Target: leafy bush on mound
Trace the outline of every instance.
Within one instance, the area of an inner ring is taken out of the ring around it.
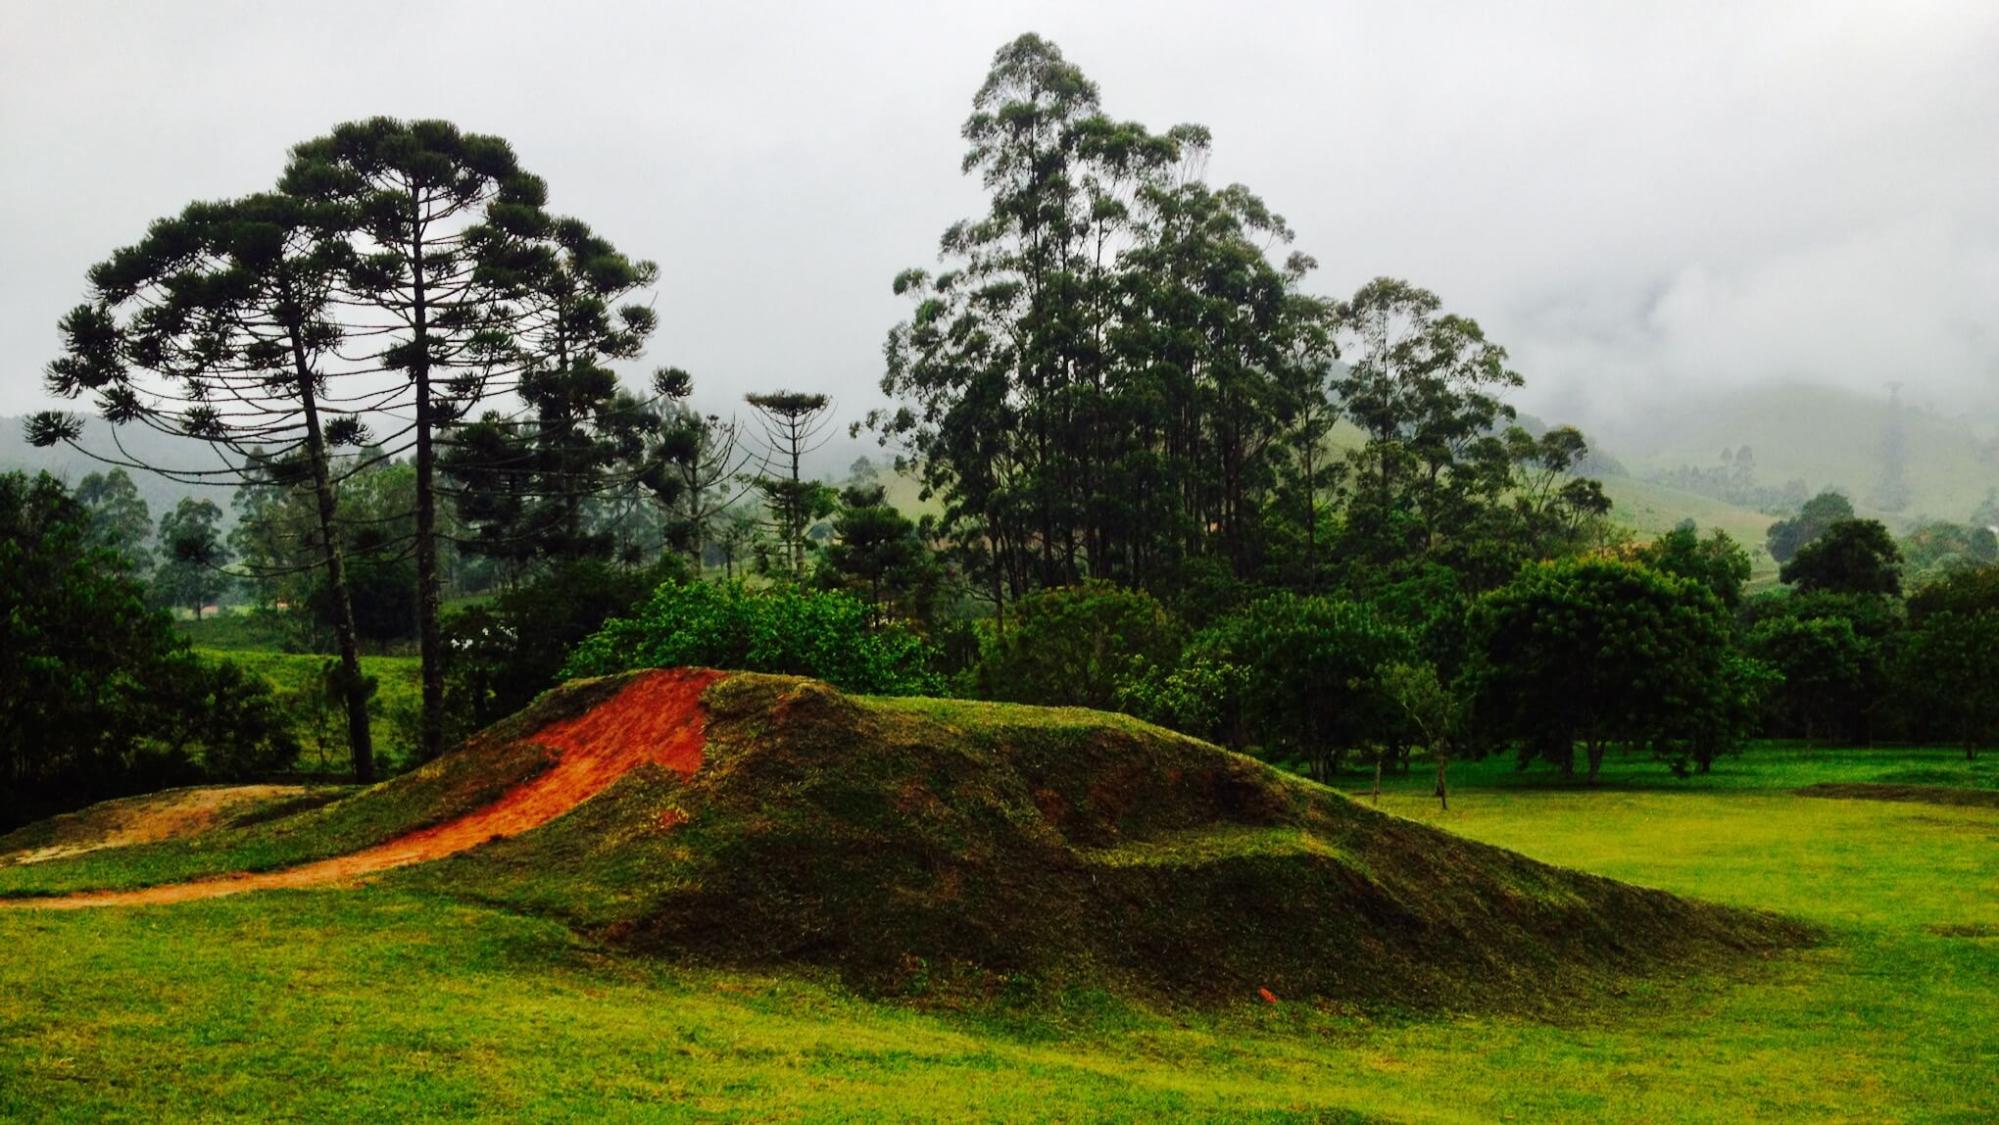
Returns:
[[[869,607],[847,593],[780,586],[756,591],[740,582],[716,583],[669,581],[660,585],[634,616],[613,618],[575,648],[563,670],[566,677],[598,676],[636,669],[693,666],[810,676],[853,692],[890,695],[935,694],[939,688],[927,642],[895,622],[871,627]]]
[[[565,561],[535,580],[495,597],[490,603],[461,610],[446,620],[448,706],[453,720],[474,731],[514,713],[560,681],[569,651],[615,617],[636,612],[662,581],[685,581],[686,569],[677,557],[670,557],[649,569],[636,571],[593,559]]]

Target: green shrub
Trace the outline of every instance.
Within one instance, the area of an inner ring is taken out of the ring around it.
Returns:
[[[1593,781],[1610,743],[1649,747],[1675,762],[1683,755],[1706,761],[1731,746],[1763,674],[1761,666],[1737,654],[1731,622],[1720,600],[1706,585],[1631,562],[1589,557],[1527,566],[1511,584],[1482,598],[1474,613],[1473,632],[1478,639],[1477,718],[1499,733],[1520,739],[1524,761],[1538,755],[1572,771],[1575,746],[1583,745]]]
[[[208,778],[225,779],[288,764],[298,751],[266,686],[234,669],[212,668],[189,651],[164,612],[148,607],[145,591],[122,558],[92,541],[88,515],[53,477],[0,474],[0,647],[0,820],[0,827],[112,796]]]
[[[1195,682],[1215,685],[1225,693],[1211,705],[1224,724],[1220,735],[1230,743],[1260,747],[1267,757],[1304,759],[1316,776],[1329,776],[1339,768],[1347,751],[1364,743],[1384,746],[1406,741],[1406,722],[1381,689],[1377,674],[1384,665],[1417,660],[1415,639],[1408,631],[1384,621],[1370,605],[1332,596],[1305,596],[1283,593],[1265,597],[1207,627],[1192,640],[1175,674]]]
[[[684,579],[685,567],[675,557],[649,569],[637,572],[594,559],[564,563],[531,582],[498,595],[489,603],[460,611],[445,621],[447,657],[447,705],[454,722],[470,730],[480,729],[526,706],[535,696],[560,682],[569,652],[614,617],[634,613],[662,581]]]
[[[754,591],[740,582],[713,583],[669,581],[660,585],[634,616],[614,618],[576,647],[563,669],[566,677],[601,675],[639,668],[693,665],[733,670],[812,676],[851,692],[892,695],[937,694],[940,685],[931,669],[932,650],[919,636],[894,623],[870,629],[868,606],[845,592],[804,590],[786,586]]]
[[[1019,601],[1003,629],[994,624],[982,633],[980,655],[969,676],[973,693],[984,699],[1025,703],[1119,709],[1129,684],[1172,667],[1180,651],[1181,629],[1160,603],[1149,594],[1095,581],[1042,591]]]

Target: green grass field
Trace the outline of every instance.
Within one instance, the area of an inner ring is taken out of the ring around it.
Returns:
[[[1384,807],[1553,862],[1723,902],[1793,913],[1825,929],[1821,945],[1743,967],[1735,978],[1634,980],[1628,994],[1577,1007],[1555,1022],[1488,1016],[1413,1018],[1251,1001],[1218,1011],[1153,1011],[1085,992],[945,1012],[863,1001],[825,977],[730,974],[612,953],[555,924],[423,889],[409,872],[362,889],[273,892],[166,907],[57,914],[0,911],[0,1117],[84,1119],[172,1116],[426,1116],[682,1118],[729,1116],[869,1119],[930,1117],[1211,1118],[1368,1117],[1409,1120],[1725,1120],[1795,1118],[1981,1121],[1999,1112],[1992,1059],[1999,1056],[1999,810],[1795,796],[1800,783],[1921,776],[1930,784],[1992,787],[1992,769],[1944,751],[1813,751],[1777,747],[1722,761],[1709,777],[1674,780],[1655,763],[1613,759],[1597,792],[1558,784],[1498,761],[1461,765],[1452,812],[1437,813],[1420,776],[1390,779]]]

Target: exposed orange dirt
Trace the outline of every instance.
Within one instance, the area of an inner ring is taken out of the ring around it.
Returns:
[[[174,903],[266,889],[297,888],[344,881],[406,865],[440,859],[493,840],[521,834],[552,820],[602,792],[629,771],[649,762],[689,776],[701,767],[706,713],[699,702],[703,692],[723,674],[699,668],[655,672],[638,678],[606,702],[577,717],[546,726],[528,738],[560,753],[552,768],[508,792],[492,804],[450,821],[360,851],[276,871],[238,874],[127,891],[86,892],[64,896],[0,900],[0,907],[63,909]]]

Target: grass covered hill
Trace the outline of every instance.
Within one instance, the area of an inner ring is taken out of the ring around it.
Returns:
[[[688,744],[686,719],[673,713],[688,673],[653,672],[571,685],[422,771],[295,816],[155,845],[151,864],[103,851],[71,862],[0,868],[0,892],[60,892],[319,863],[346,877],[394,868],[393,882],[549,917],[609,943],[723,968],[828,970],[875,995],[982,995],[1083,987],[1190,1004],[1271,994],[1400,1009],[1535,1009],[1545,997],[1616,989],[1634,974],[1797,944],[1808,936],[1794,923],[1563,869],[1366,808],[1335,792],[1216,748],[1127,718],[1082,710],[844,696],[813,680],[743,674],[700,681],[705,743]],[[269,886],[302,886],[294,871],[273,872]]]

